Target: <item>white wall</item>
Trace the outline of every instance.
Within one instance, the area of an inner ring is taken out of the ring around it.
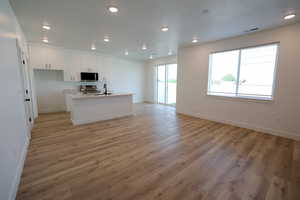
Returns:
[[[169,57],[165,57],[151,60],[146,61],[145,64],[146,75],[145,80],[145,88],[144,86],[145,94],[145,100],[146,102],[155,103],[157,99],[157,94],[156,90],[157,84],[156,66],[162,64],[170,64],[177,63],[177,56],[167,56]]]
[[[134,103],[144,102],[145,69],[144,63],[136,60],[129,60],[89,51],[84,51],[65,49],[48,45],[30,44],[31,52],[34,52],[35,48],[50,48],[54,51],[58,51],[60,55],[68,54],[76,55],[76,58],[84,57],[86,55],[97,56],[97,62],[96,67],[101,80],[104,76],[107,80],[108,84],[108,89],[116,93],[120,92],[123,93],[134,93]],[[42,71],[35,70],[34,79],[35,91],[37,98],[38,112],[41,113],[65,111],[66,109],[63,92],[64,89],[78,89],[80,82],[69,82],[63,81],[63,74],[62,72],[46,70]],[[97,84],[99,88],[103,88],[103,84],[101,82]],[[35,53],[30,57],[34,60]],[[69,62],[74,64],[74,61]],[[78,62],[80,62],[79,58]]]
[[[25,110],[21,85],[21,77],[20,75],[18,59],[16,47],[16,39],[17,37],[24,51],[26,51],[25,40],[15,16],[7,0],[0,0],[0,27],[1,25],[0,34],[0,84],[2,87],[2,91],[0,94],[1,103],[0,104],[0,125],[1,129],[0,138],[0,200],[14,199],[17,189],[26,153],[28,141],[28,129],[25,118]]]
[[[143,62],[128,60],[110,56],[102,56],[110,60],[108,63],[104,63],[100,67],[99,74],[107,78],[108,82],[108,87],[115,92],[135,93],[133,99],[134,103],[139,103],[144,101],[144,96],[145,74],[145,67]]]
[[[300,53],[300,23],[276,29],[224,40],[218,41],[197,46],[183,48],[179,49],[178,58],[178,71],[177,112],[208,119],[237,125],[243,127],[250,128],[288,137],[300,139],[300,87]],[[209,53],[211,52],[263,44],[273,42],[280,42],[276,84],[274,102],[263,102],[222,97],[206,96],[207,88]]]

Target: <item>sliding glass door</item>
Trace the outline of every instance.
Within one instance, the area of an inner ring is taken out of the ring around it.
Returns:
[[[157,68],[157,102],[161,104],[165,104],[174,105],[176,104],[176,95],[177,75],[177,64],[166,64],[164,65],[158,65]]]
[[[176,104],[176,97],[177,79],[177,64],[169,64],[171,65],[166,65],[167,73],[167,94],[166,96],[167,102],[165,103],[170,104]]]
[[[159,65],[157,68],[157,102],[160,103],[164,104],[166,101],[166,94],[166,69],[165,65]]]

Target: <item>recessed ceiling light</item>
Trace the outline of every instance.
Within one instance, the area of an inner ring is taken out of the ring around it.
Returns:
[[[92,43],[91,50],[96,50],[96,46],[93,44]]]
[[[196,39],[195,37],[192,41],[192,43],[197,43],[198,41],[197,37]]]
[[[169,50],[168,55],[172,55],[172,51],[170,51]]]
[[[166,26],[162,26],[164,27],[161,27],[161,31],[165,32],[169,30],[170,29]]]
[[[202,13],[205,14],[209,13],[209,10],[208,9],[204,9],[203,8]]]
[[[108,11],[112,13],[117,13],[119,11],[118,7],[114,6],[115,5],[111,5],[107,7]]]
[[[127,49],[125,52],[125,55],[129,55],[129,53]]]
[[[289,14],[283,17],[285,18],[283,19],[288,20],[296,17],[296,14]]]
[[[151,55],[150,54],[149,59],[153,59],[153,55]]]
[[[147,48],[148,47],[144,44],[143,43],[142,50],[146,50]]]
[[[108,36],[104,37],[104,42],[109,42],[110,40]]]
[[[45,43],[48,43],[49,42],[47,37],[45,37],[45,39],[44,37],[42,41]]]
[[[48,25],[43,25],[42,28],[46,30],[50,30],[52,28]]]

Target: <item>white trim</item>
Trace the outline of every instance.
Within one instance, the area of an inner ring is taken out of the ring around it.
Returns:
[[[212,58],[212,54],[209,54],[209,62],[208,60],[209,64],[208,71],[208,75],[207,88],[206,86],[207,90],[207,94],[209,90],[210,92],[211,83],[210,85],[211,81],[211,77],[212,67],[213,62]]]
[[[277,84],[276,82],[278,81],[277,75],[278,67],[279,53],[281,46],[280,48],[280,44],[279,42],[277,43],[276,56],[275,65],[273,73],[273,77],[272,92],[272,98],[273,100],[276,94]]]
[[[180,112],[176,111],[177,113],[186,115],[194,117],[208,120],[217,122],[231,125],[243,128],[252,129],[252,130],[260,132],[269,134],[286,138],[295,140],[300,141],[300,134],[297,134],[292,132],[281,130],[276,130],[271,128],[261,127],[252,124],[241,122],[237,122],[230,120],[216,119],[218,118],[209,117],[197,114],[192,114],[184,112]]]
[[[11,189],[9,197],[10,200],[15,200],[16,198],[17,193],[19,188],[19,184],[21,179],[21,177],[23,170],[26,158],[28,148],[29,144],[29,140],[27,137],[21,154],[21,157],[18,163],[17,169]]]
[[[168,67],[166,63],[165,66],[165,100],[164,104],[167,104],[168,100]]]
[[[254,48],[266,46],[278,45],[280,44],[280,41],[276,41],[274,42],[266,43],[262,44],[254,45],[243,47],[236,48],[224,50],[216,51],[209,53],[211,54],[220,53],[232,51],[241,50],[249,49]]]
[[[239,50],[238,66],[237,72],[236,87],[235,95],[238,96],[239,91],[240,79],[240,75],[241,61],[241,56],[242,50]]]
[[[223,93],[219,93],[221,94],[219,96],[218,93],[216,93],[210,92],[212,93],[207,93],[206,96],[220,98],[218,97],[231,99],[250,100],[254,100],[258,102],[272,102],[275,100],[272,97],[268,98],[270,97],[254,96],[241,96],[243,95],[236,96]]]

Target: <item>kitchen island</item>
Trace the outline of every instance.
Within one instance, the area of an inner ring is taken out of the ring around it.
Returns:
[[[76,94],[71,96],[71,119],[73,124],[76,125],[84,124],[104,120],[112,119],[126,116],[133,115],[133,94],[112,94],[108,95],[98,94]]]

